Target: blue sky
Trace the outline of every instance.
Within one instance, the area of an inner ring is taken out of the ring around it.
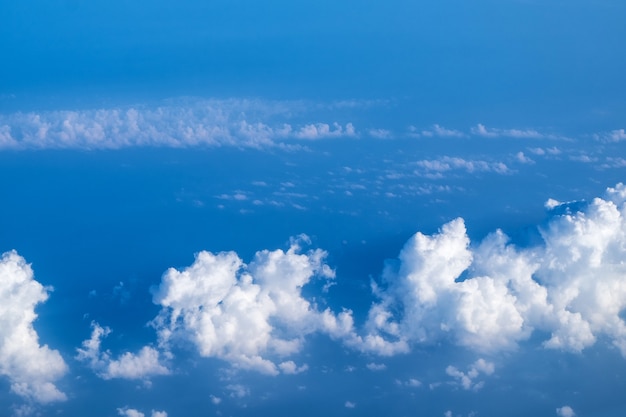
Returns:
[[[626,5],[617,1],[436,1],[291,2],[225,1],[70,1],[0,3],[0,195],[0,414],[10,416],[80,415],[141,417],[283,415],[494,416],[621,417],[626,410],[626,186],[624,49]]]

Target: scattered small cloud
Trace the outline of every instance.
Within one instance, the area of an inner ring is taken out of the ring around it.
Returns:
[[[574,411],[570,406],[566,405],[556,409],[556,415],[559,417],[575,417],[576,415]]]
[[[87,364],[98,376],[104,379],[113,379],[117,378],[126,379],[136,379],[149,380],[149,377],[153,376],[170,374],[170,370],[166,366],[162,364],[161,354],[153,347],[147,346],[142,347],[137,354],[126,352],[116,359],[112,358],[110,351],[101,351],[101,340],[112,332],[108,327],[103,327],[95,322],[91,322],[92,332],[90,339],[83,341],[82,347],[77,349],[76,359]]]
[[[490,375],[494,372],[495,368],[494,364],[481,358],[479,359],[470,366],[467,372],[463,372],[451,365],[446,368],[446,374],[456,379],[455,383],[459,384],[463,389],[477,391],[481,389],[484,385],[484,381],[475,382],[475,379],[481,374]]]
[[[350,401],[346,401],[344,404],[345,408],[354,409],[356,407],[356,403]]]
[[[626,140],[626,129],[618,129],[609,132],[601,133],[593,135],[594,139],[602,142],[609,143],[614,142],[612,143],[620,142]]]
[[[491,138],[500,137],[508,137],[522,139],[536,139],[549,138],[553,139],[557,136],[543,134],[533,129],[506,129],[488,128],[482,124],[479,124],[471,129],[472,134],[479,136]]]
[[[366,368],[371,371],[383,371],[387,369],[387,366],[384,364],[372,363],[368,363],[367,365],[366,363]]]

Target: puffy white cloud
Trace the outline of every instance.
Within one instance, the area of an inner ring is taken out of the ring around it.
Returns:
[[[488,137],[509,137],[523,139],[530,139],[553,138],[557,138],[553,135],[550,135],[541,133],[536,130],[532,129],[506,129],[486,128],[483,124],[479,124],[471,129],[472,134],[479,136]]]
[[[294,137],[300,139],[310,139],[308,140],[342,137],[352,137],[356,136],[356,131],[352,123],[347,123],[344,127],[337,123],[335,123],[331,126],[325,123],[318,123],[316,124],[309,124],[304,126],[294,133]]]
[[[387,369],[387,366],[384,364],[380,364],[372,362],[373,363],[370,363],[366,364],[366,368],[371,371],[382,371]]]
[[[346,401],[344,404],[345,408],[354,409],[356,407],[356,403],[355,403],[351,401]]]
[[[51,288],[46,288],[36,281],[31,266],[13,250],[3,254],[0,260],[0,374],[8,378],[10,382],[11,391],[27,399],[42,403],[66,400],[66,396],[53,384],[67,372],[67,366],[58,351],[51,349],[46,345],[40,346],[38,335],[33,327],[33,323],[37,317],[35,310],[36,305],[45,301]]]
[[[113,359],[109,350],[101,351],[101,340],[110,334],[111,330],[107,327],[101,327],[98,323],[92,322],[92,333],[90,339],[83,341],[82,348],[78,348],[76,357],[79,361],[86,362],[91,369],[100,377],[104,379],[113,379],[117,378],[128,379],[147,379],[152,376],[170,374],[169,370],[162,362],[160,353],[154,348],[149,346],[145,346],[136,354],[128,352],[123,353],[119,358]]]
[[[516,248],[501,231],[494,232],[477,245],[471,246],[462,218],[454,220],[442,227],[439,233],[429,236],[418,233],[407,242],[396,261],[389,262],[382,275],[381,283],[373,284],[374,293],[379,299],[370,309],[363,335],[347,342],[359,349],[384,355],[406,352],[413,343],[430,343],[442,339],[448,339],[459,345],[483,352],[491,352],[515,348],[519,341],[528,339],[535,329],[550,335],[544,342],[544,347],[579,351],[593,344],[601,336],[611,341],[626,357],[626,325],[620,314],[626,307],[626,186],[619,184],[614,188],[609,188],[604,199],[597,198],[590,202],[560,203],[552,199],[546,204],[553,217],[540,231],[544,241],[540,245],[524,248]]]
[[[126,407],[122,408],[118,408],[117,411],[119,416],[126,417],[145,417],[145,414],[135,409],[134,409]]]
[[[117,408],[118,415],[124,417],[145,417],[145,414],[135,409],[127,407]],[[168,415],[166,411],[161,411],[151,410],[151,417],[167,417]]]
[[[289,374],[293,375],[298,374],[304,372],[308,370],[308,365],[304,364],[305,365],[298,366],[292,361],[286,361],[279,364],[278,367],[281,371],[281,372],[285,374]]]
[[[481,358],[479,359],[470,366],[467,372],[463,372],[451,365],[446,368],[446,374],[456,379],[456,383],[466,390],[470,390],[479,391],[484,385],[484,380],[476,383],[475,380],[480,374],[491,375],[495,370],[494,364]]]
[[[324,332],[335,338],[344,337],[352,331],[353,322],[349,310],[336,315],[328,309],[321,311],[302,296],[302,288],[316,276],[326,280],[334,279],[334,272],[324,262],[325,252],[318,249],[301,254],[301,244],[309,239],[305,236],[293,240],[288,250],[262,251],[257,252],[252,262],[247,265],[233,252],[212,253],[204,251],[197,254],[193,264],[181,271],[171,268],[163,275],[161,283],[154,293],[154,302],[163,308],[153,322],[162,347],[169,349],[172,342],[191,343],[201,356],[221,358],[238,367],[275,375],[282,371],[286,373],[302,372],[305,368],[299,368],[291,361],[283,361],[278,367],[273,359],[286,357],[300,351],[306,335],[318,331]]]
[[[419,168],[415,174],[429,176],[440,176],[445,172],[455,170],[462,170],[470,173],[477,172],[494,172],[500,174],[510,173],[509,168],[503,162],[489,162],[481,160],[468,160],[457,157],[444,156],[440,158],[432,160],[420,160],[415,163]]]
[[[569,406],[565,405],[565,406],[557,408],[556,411],[557,416],[562,417],[575,417],[576,415],[573,409]]]
[[[111,108],[20,113],[0,115],[0,149],[116,149],[137,146],[181,147],[204,146],[221,146],[264,147],[270,146],[293,147],[285,142],[289,139],[316,139],[334,137],[348,137],[357,135],[354,127],[350,122],[345,125],[320,123],[295,126],[280,121],[291,117],[295,109],[303,108],[302,103],[238,99],[221,100],[180,99],[166,102],[156,107],[137,106],[122,108]]]

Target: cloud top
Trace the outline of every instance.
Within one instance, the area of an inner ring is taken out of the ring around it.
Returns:
[[[309,240],[305,235],[293,240],[288,250],[265,250],[257,252],[252,263],[246,264],[233,252],[212,253],[204,251],[197,254],[194,263],[181,271],[171,268],[163,275],[161,283],[154,293],[154,302],[163,308],[153,323],[157,331],[160,345],[167,350],[173,341],[187,343],[195,347],[201,356],[223,359],[242,369],[250,369],[271,375],[281,372],[291,374],[306,371],[306,365],[298,366],[292,361],[282,361],[277,365],[272,358],[285,358],[300,351],[306,335],[318,331],[338,336],[352,327],[351,316],[347,313],[336,315],[327,309],[322,311],[302,296],[302,289],[315,277],[327,280],[333,279],[335,274],[324,262],[326,252],[317,249],[302,253],[301,245]]]
[[[66,400],[66,395],[55,386],[55,382],[67,372],[68,368],[58,351],[51,349],[46,345],[40,346],[38,334],[33,327],[33,323],[37,317],[35,306],[46,301],[50,288],[46,288],[36,281],[31,266],[14,251],[4,253],[0,259],[0,374],[8,378],[11,385],[11,391],[27,399],[40,403],[47,403]]]
[[[407,242],[396,260],[389,263],[382,274],[381,282],[373,286],[379,299],[370,310],[366,326],[367,334],[364,339],[376,339],[378,344],[361,344],[361,349],[382,354],[390,354],[406,351],[409,344],[428,343],[443,339],[480,352],[493,352],[516,348],[518,342],[528,339],[535,329],[551,335],[543,342],[544,347],[578,352],[594,344],[600,335],[607,338],[626,356],[626,324],[620,315],[626,306],[626,188],[622,183],[613,188],[609,188],[604,198],[597,198],[588,204],[572,203],[562,205],[555,201],[548,205],[553,217],[541,231],[543,243],[535,247],[518,248],[511,244],[505,234],[498,230],[477,244],[471,245],[462,219],[456,219],[444,225],[438,233],[430,236],[418,233]]]

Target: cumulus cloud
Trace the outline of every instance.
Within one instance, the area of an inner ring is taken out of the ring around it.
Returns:
[[[117,408],[118,415],[122,417],[145,417],[144,413],[132,408],[127,407]],[[168,414],[164,411],[160,411],[152,410],[151,413],[151,417],[167,417]]]
[[[154,348],[149,346],[145,346],[136,354],[128,352],[124,353],[116,359],[112,358],[110,350],[101,351],[101,340],[110,334],[111,330],[107,327],[101,327],[97,322],[91,322],[92,332],[90,339],[83,341],[82,348],[78,348],[76,358],[82,362],[86,362],[91,369],[100,377],[104,379],[113,379],[117,378],[126,379],[142,379],[147,380],[150,376],[165,375],[170,373],[169,369],[161,363],[162,361],[160,353]]]
[[[465,137],[464,133],[460,131],[443,127],[438,124],[434,124],[431,129],[427,130],[429,129],[419,131],[416,127],[412,126],[409,127],[409,136],[420,137],[457,137],[455,138]]]
[[[351,314],[348,310],[336,315],[328,309],[321,311],[301,295],[303,287],[316,276],[327,281],[334,278],[335,274],[324,262],[325,252],[318,249],[302,253],[301,245],[309,241],[305,235],[293,240],[288,250],[258,251],[250,264],[245,264],[235,252],[212,253],[204,251],[197,254],[193,264],[181,271],[171,268],[163,275],[161,283],[154,293],[154,302],[163,308],[153,323],[158,333],[160,346],[168,350],[172,343],[187,343],[195,347],[201,356],[221,358],[239,368],[254,370],[271,375],[301,372],[307,368],[297,367],[293,361],[283,361],[277,366],[274,358],[283,358],[301,351],[305,335],[319,331],[326,333],[335,338],[340,338],[352,332],[353,323]]]
[[[543,134],[533,129],[508,129],[486,128],[483,124],[479,124],[471,129],[472,134],[479,136],[492,138],[499,137],[509,137],[523,139],[555,138],[555,136]]]
[[[37,316],[34,308],[40,303],[45,302],[51,289],[44,287],[35,280],[32,268],[16,251],[5,252],[0,259],[0,374],[8,378],[12,392],[29,400],[41,403],[47,403],[66,400],[66,395],[53,384],[67,372],[67,366],[58,351],[51,349],[46,345],[40,346],[38,334],[32,326]]]
[[[354,409],[356,407],[356,403],[350,401],[346,401],[344,404],[345,408]]]
[[[562,417],[575,417],[576,415],[573,409],[569,406],[565,405],[565,406],[557,408],[556,411],[557,416]]]
[[[17,113],[0,116],[0,149],[116,149],[139,146],[173,147],[216,146],[261,147],[276,146],[291,147],[286,141],[293,139],[313,139],[356,136],[356,130],[350,122],[345,125],[321,123],[298,126],[282,121],[290,117],[294,109],[303,106],[297,103],[239,99],[215,100],[187,99],[167,102],[157,107],[136,106],[123,108],[111,108]]]
[[[510,172],[509,168],[503,162],[490,162],[479,160],[469,160],[457,157],[444,156],[438,159],[430,160],[420,160],[416,162],[418,169],[415,174],[429,176],[440,176],[447,171],[460,170],[470,173],[479,172],[492,172],[500,174],[506,174]]]
[[[494,364],[481,358],[479,359],[470,366],[467,372],[463,372],[451,365],[446,368],[446,374],[454,378],[456,383],[466,390],[479,391],[484,385],[484,381],[476,382],[474,381],[480,374],[491,375],[495,370]]]
[[[383,364],[374,363],[373,362],[371,363],[366,364],[366,368],[371,371],[382,371],[387,369],[387,365]]]
[[[316,124],[309,124],[304,126],[295,132],[294,137],[300,139],[306,139],[310,140],[341,137],[352,137],[356,136],[356,132],[352,123],[348,123],[344,126],[334,122],[332,126],[325,123],[318,123]]]
[[[600,336],[612,342],[626,357],[626,324],[620,314],[626,307],[626,219],[626,186],[619,184],[614,188],[609,188],[604,198],[597,198],[590,202],[561,203],[551,199],[547,205],[552,217],[545,227],[539,229],[544,242],[535,246],[520,249],[509,243],[508,237],[501,231],[494,232],[476,245],[471,245],[462,219],[456,219],[444,225],[438,233],[430,236],[418,233],[407,242],[396,260],[388,263],[379,282],[373,284],[374,293],[378,298],[369,311],[364,334],[351,342],[359,349],[384,355],[406,352],[414,343],[430,343],[443,339],[484,353],[517,348],[518,341],[527,340],[536,329],[549,336],[543,342],[544,347],[578,352],[594,344]]]

